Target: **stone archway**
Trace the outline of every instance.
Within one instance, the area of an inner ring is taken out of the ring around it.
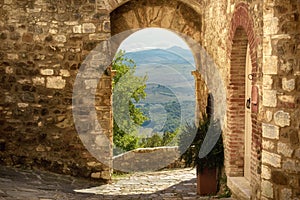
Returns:
[[[114,10],[130,1],[131,0],[117,0],[119,1],[113,0],[109,0],[105,2],[105,7],[109,12],[113,12]],[[194,10],[199,13],[203,12],[202,11],[203,5],[202,7],[203,2],[202,1],[192,0],[179,0],[179,1],[188,5]],[[97,5],[101,6],[98,8],[101,9],[103,5],[99,4]],[[167,3],[169,2],[164,2]]]
[[[197,1],[189,1],[188,5],[186,0],[182,1],[152,1],[154,0],[140,1],[134,0],[132,1],[124,0],[118,6],[113,3],[109,3],[111,9],[116,8],[110,13],[111,29],[111,35],[113,36],[122,33],[128,33],[130,34],[140,29],[144,28],[155,27],[167,29],[176,32],[188,44],[191,50],[194,55],[196,67],[199,70],[201,63],[199,58],[201,49],[197,45],[202,43],[202,7]],[[118,44],[112,44],[112,50],[113,54],[124,39],[130,35],[121,34],[120,41],[114,41]],[[195,79],[197,87],[205,87],[205,85],[199,74]],[[199,96],[197,105],[201,105],[201,109],[205,109],[207,98],[202,98],[203,102],[199,102],[200,98]],[[192,43],[190,39],[194,40]]]
[[[196,67],[198,70],[201,63],[199,58],[201,49],[197,45],[202,43],[202,7],[197,1],[192,1],[187,4],[182,1],[155,1],[151,0],[143,1],[131,0],[133,1],[123,0],[118,6],[113,3],[110,3],[111,9],[116,8],[110,12],[111,31],[111,35],[114,36],[118,34],[119,41],[114,40],[115,44],[112,44],[112,54],[114,54],[121,42],[131,34],[143,28],[155,27],[170,30],[174,32],[181,37],[188,45],[194,55]],[[199,109],[205,110],[207,98],[201,98],[197,98]],[[195,78],[197,88],[206,87],[199,73]]]
[[[141,1],[133,0],[121,5],[110,13],[111,27],[111,33],[112,37],[116,36],[120,39],[115,39],[111,45],[112,53],[114,54],[123,40],[136,31],[145,28],[153,27],[166,29],[174,32],[188,44],[194,56],[197,69],[201,66],[199,66],[200,61],[197,60],[197,55],[199,58],[200,51],[198,47],[202,40],[202,15],[188,5],[179,1],[173,1],[169,2],[165,1],[151,1],[153,0]],[[193,73],[196,83],[196,103],[200,108],[196,109],[196,116],[200,116],[200,112],[205,110],[207,102],[207,90],[204,81],[199,73]],[[200,95],[199,90],[204,90]]]
[[[125,31],[138,29],[150,27],[156,27],[168,29],[178,33],[181,33],[191,38],[197,42],[201,43],[202,15],[190,7],[186,4],[179,1],[165,2],[167,1],[142,1],[144,2],[133,0],[135,1],[130,1],[123,5],[117,8],[110,13],[111,19],[111,32],[112,36]]]

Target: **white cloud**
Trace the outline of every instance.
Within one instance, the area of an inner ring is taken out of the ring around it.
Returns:
[[[143,29],[134,33],[124,40],[121,44],[119,48],[124,50],[127,52],[142,50],[149,49],[154,49],[158,48],[165,49],[174,46],[179,46],[185,49],[189,48],[182,38],[181,38],[176,34],[168,30],[159,28],[146,28],[148,29]]]

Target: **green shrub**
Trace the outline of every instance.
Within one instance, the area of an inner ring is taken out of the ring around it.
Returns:
[[[194,124],[186,124],[183,128],[179,137],[179,145],[180,143],[179,149],[182,154],[181,159],[185,161],[186,166],[192,166],[192,167],[196,166],[202,171],[205,167],[211,168],[215,168],[222,167],[224,162],[224,151],[222,137],[222,133],[216,143],[212,149],[207,155],[202,158],[199,157],[199,152],[206,136],[210,137],[211,136],[206,134],[216,134],[221,133],[220,123],[218,121],[214,121],[210,122],[210,118],[204,116],[202,121],[200,121],[198,127]],[[189,141],[192,141],[188,148],[187,148]],[[210,126],[211,131],[208,132]],[[183,153],[186,148],[188,149]]]

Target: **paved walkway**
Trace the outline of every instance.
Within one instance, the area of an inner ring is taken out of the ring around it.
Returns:
[[[195,192],[196,188],[195,169],[188,169],[190,168],[176,170],[155,172],[139,173],[135,173],[128,176],[120,177],[116,177],[111,184],[101,185],[99,183],[77,178],[55,174],[47,172],[23,170],[0,166],[0,200],[15,200],[19,199],[26,200],[78,200],[113,200],[152,199],[156,200],[203,199],[213,199],[215,198],[197,196]]]

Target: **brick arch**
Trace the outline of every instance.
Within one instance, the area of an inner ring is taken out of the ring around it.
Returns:
[[[254,24],[251,15],[248,10],[248,6],[244,3],[241,3],[236,6],[235,11],[232,17],[228,42],[228,54],[230,59],[229,80],[227,87],[227,91],[228,95],[227,100],[227,131],[226,142],[227,146],[225,149],[225,163],[227,174],[230,176],[243,176],[244,170],[244,135],[245,127],[244,123],[245,115],[245,69],[247,46],[249,43],[253,78],[252,85],[256,85],[258,75],[257,54],[258,39],[254,30]],[[261,125],[257,118],[257,112],[252,110],[251,116],[252,120],[251,171],[251,179],[254,180],[254,176],[260,168],[261,131]]]
[[[242,27],[245,31],[247,35],[247,39],[250,46],[250,51],[252,66],[253,69],[256,73],[257,67],[257,61],[256,63],[257,57],[256,59],[257,54],[258,38],[255,33],[254,30],[254,24],[250,14],[248,10],[248,5],[244,3],[239,3],[236,7],[235,11],[232,17],[228,40],[229,44],[228,45],[228,49],[229,57],[231,58],[232,47],[233,41],[237,28]]]

